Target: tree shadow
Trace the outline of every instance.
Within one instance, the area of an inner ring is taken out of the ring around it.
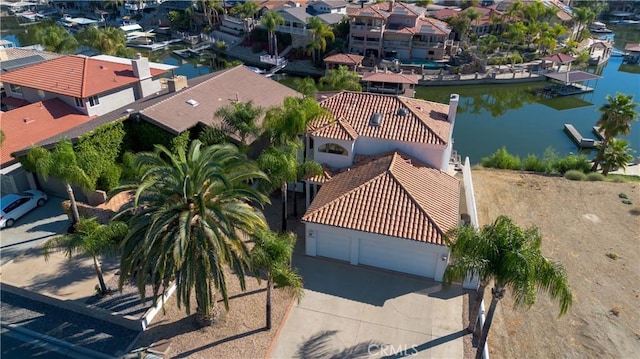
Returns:
[[[417,354],[421,352],[464,336],[469,333],[464,329],[457,332],[452,333],[429,341],[419,345],[407,348],[403,350],[392,355],[384,356],[383,359],[395,359],[399,358],[410,357]]]
[[[321,331],[313,335],[299,346],[294,357],[301,359],[352,359],[365,358],[371,355],[372,348],[378,348],[381,344],[373,340],[362,342],[340,350],[333,348],[331,343],[332,339],[338,332],[337,330]]]
[[[235,340],[259,333],[267,330],[265,326],[264,328],[253,329],[253,330],[238,334],[218,340],[214,342],[198,347],[182,353],[181,353],[173,358],[187,358],[196,353],[200,351],[205,350],[212,347]]]

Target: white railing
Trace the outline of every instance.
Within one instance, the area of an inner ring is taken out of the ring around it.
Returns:
[[[309,29],[296,27],[289,26],[279,25],[277,29],[278,32],[293,34],[306,35],[307,35]]]
[[[288,62],[285,58],[281,57],[277,57],[273,55],[261,55],[260,58],[260,62],[265,63],[266,63],[278,66],[284,65]]]

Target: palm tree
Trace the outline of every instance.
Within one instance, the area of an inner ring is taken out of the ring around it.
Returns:
[[[322,77],[319,82],[323,85],[323,90],[339,90],[362,91],[362,87],[360,84],[360,77],[356,72],[350,71],[348,67],[340,65],[336,68],[327,70],[325,76]]]
[[[616,168],[626,169],[627,165],[633,160],[632,149],[628,145],[628,141],[612,138],[603,153],[601,163],[603,175],[608,175],[609,171]]]
[[[113,56],[118,55],[124,55],[127,51],[125,34],[120,29],[112,27],[99,28],[95,27],[89,27],[80,31],[76,35],[77,41],[82,45],[88,46],[97,50],[100,54],[111,55]]]
[[[303,282],[301,277],[290,265],[294,247],[297,237],[292,233],[286,233],[278,234],[267,230],[258,232],[255,238],[255,245],[251,252],[252,261],[257,270],[262,271],[267,280],[266,317],[266,329],[271,329],[272,325],[271,304],[271,298],[272,288],[274,284],[280,288],[285,288],[295,296],[299,302],[304,293]]]
[[[92,257],[95,270],[98,277],[101,295],[107,294],[109,290],[105,283],[102,271],[100,257],[106,255],[114,255],[118,246],[118,241],[125,237],[128,231],[127,225],[123,222],[114,221],[107,224],[100,224],[95,217],[87,219],[83,218],[78,222],[74,233],[55,237],[45,242],[43,246],[43,253],[47,261],[53,251],[63,251],[69,259],[77,254],[87,254]]]
[[[581,39],[584,30],[587,24],[591,23],[595,18],[595,13],[587,7],[575,7],[574,10],[574,19],[578,24],[578,30],[575,38],[576,40]]]
[[[45,180],[50,176],[58,179],[64,182],[70,201],[72,212],[72,217],[73,224],[77,224],[80,219],[73,189],[71,184],[75,184],[80,186],[84,189],[93,189],[95,185],[85,171],[81,167],[76,156],[72,143],[68,140],[63,140],[56,144],[52,152],[40,147],[34,147],[28,152],[26,160],[24,164],[27,170],[40,174]]]
[[[318,90],[314,79],[310,77],[304,78],[295,78],[293,88],[307,97],[314,97]]]
[[[512,23],[507,25],[507,31],[505,35],[510,41],[510,45],[509,50],[516,44],[521,44],[525,40],[527,32],[527,27],[521,22]]]
[[[255,15],[259,12],[259,7],[258,3],[251,1],[247,1],[242,3],[237,3],[232,9],[233,14],[242,19],[248,18],[253,19]]]
[[[263,206],[269,199],[253,187],[252,183],[258,180],[267,180],[266,176],[234,146],[229,144],[203,147],[200,141],[194,140],[187,151],[180,150],[176,153],[156,144],[154,152],[138,154],[136,166],[142,174],[136,183],[119,187],[114,193],[135,190],[134,200],[123,208],[115,217],[131,216],[129,221],[131,230],[122,243],[120,287],[129,279],[136,279],[140,295],[144,300],[148,273],[152,285],[154,302],[175,281],[178,306],[184,305],[189,315],[191,292],[195,292],[198,318],[203,325],[211,325],[217,312],[215,292],[220,293],[227,311],[229,307],[226,268],[230,268],[239,279],[241,288],[245,290],[245,274],[250,265],[250,254],[244,240],[253,237],[257,231],[268,228],[263,212],[253,205]]]
[[[476,27],[478,26],[478,22],[479,20],[482,16],[482,14],[472,8],[469,8],[464,12],[470,23]],[[475,28],[470,26],[468,31],[471,33],[475,33]]]
[[[287,221],[288,213],[287,204],[288,182],[293,182],[297,180],[297,153],[300,146],[298,141],[290,141],[289,143],[271,146],[261,153],[257,160],[258,165],[267,175],[270,181],[266,182],[261,182],[261,190],[267,193],[271,193],[278,187],[281,192],[281,232],[287,231]]]
[[[276,37],[275,32],[279,25],[284,25],[284,19],[278,12],[272,11],[267,11],[260,20],[262,25],[267,29],[268,33],[269,49],[269,53],[277,57],[277,41]]]
[[[265,112],[263,108],[259,106],[254,106],[252,101],[246,102],[235,102],[229,105],[222,107],[215,111],[214,116],[222,119],[224,127],[229,131],[226,133],[234,133],[239,136],[241,148],[245,148],[248,146],[247,139],[251,136],[257,136],[261,132],[256,120]]]
[[[320,54],[326,50],[327,42],[327,38],[334,42],[335,36],[331,28],[324,22],[318,17],[314,16],[309,19],[307,26],[312,36],[311,47],[308,48],[310,53],[313,54],[313,61],[317,63],[320,59]]]
[[[28,30],[23,37],[20,38],[21,42],[26,45],[41,44],[48,51],[63,54],[75,51],[78,47],[78,42],[67,30],[53,22],[47,22],[30,26]]]
[[[599,126],[604,135],[602,142],[593,164],[591,171],[596,171],[599,164],[602,160],[604,153],[607,149],[608,145],[613,138],[620,135],[627,135],[631,129],[631,123],[638,120],[638,114],[635,109],[639,105],[633,101],[633,95],[628,95],[617,93],[614,97],[607,95],[607,102],[597,109],[602,113],[596,125]]]
[[[478,344],[476,358],[481,358],[498,302],[503,298],[507,288],[512,291],[516,307],[530,307],[535,303],[538,291],[545,292],[552,298],[559,301],[561,315],[565,314],[572,303],[572,295],[564,267],[544,257],[541,251],[542,238],[538,228],[532,227],[523,230],[505,216],[499,216],[493,223],[482,227],[478,233],[473,227],[465,226],[455,229],[448,233],[445,239],[451,250],[452,261],[445,271],[444,277],[446,283],[463,280],[469,273],[479,276],[480,281],[477,296],[481,301],[486,287],[493,280],[492,299]],[[478,310],[474,307],[471,327],[475,326]]]

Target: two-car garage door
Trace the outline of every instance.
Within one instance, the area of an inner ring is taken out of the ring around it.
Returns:
[[[391,238],[362,238],[354,239],[357,243],[357,255],[351,253],[351,238],[346,238],[333,233],[318,231],[316,235],[316,254],[322,256],[350,262],[354,264],[361,264],[405,273],[434,278],[436,270],[438,255],[431,245],[414,241]]]

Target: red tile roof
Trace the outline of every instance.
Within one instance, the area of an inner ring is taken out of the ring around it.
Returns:
[[[347,140],[352,140],[360,136],[379,138],[397,141],[439,145],[447,145],[451,128],[451,123],[447,121],[449,105],[404,97],[369,93],[343,91],[322,101],[321,105],[329,110],[333,115],[333,121],[327,117],[321,118],[311,123],[308,130],[314,136]],[[368,123],[373,113],[381,113],[383,117],[380,126],[372,126]],[[409,113],[403,117],[397,113],[400,108],[407,108]]]
[[[6,164],[13,161],[11,153],[25,148],[35,144],[40,141],[72,128],[88,122],[92,117],[81,114],[59,99],[56,98],[35,103],[6,112],[0,113],[0,127],[5,135],[5,140],[1,148],[0,164]]]
[[[68,96],[83,98],[89,97],[132,84],[140,80],[134,76],[132,66],[75,55],[67,55],[5,73],[0,76],[0,81]],[[162,75],[165,71],[151,68],[151,76]]]
[[[559,53],[540,58],[543,60],[561,64],[569,63],[575,60],[576,58],[567,54]]]
[[[458,180],[445,173],[430,167],[401,152],[392,152],[380,158],[340,173],[322,185],[320,190],[302,219],[303,221],[424,242],[443,245],[443,234],[458,225],[459,215],[460,185]]]
[[[322,60],[326,63],[347,64],[354,65],[358,65],[364,60],[364,56],[360,55],[339,53],[334,55],[328,56]]]

